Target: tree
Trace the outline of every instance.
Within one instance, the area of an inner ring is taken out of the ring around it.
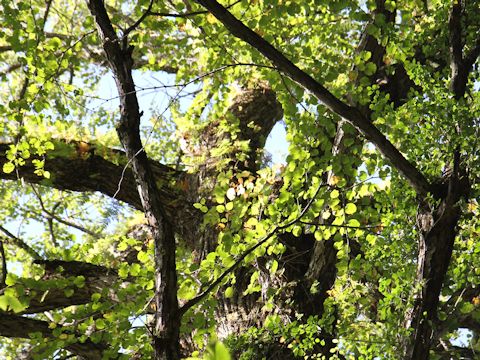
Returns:
[[[2,111],[0,159],[2,181],[0,315],[1,352],[5,358],[138,358],[177,359],[187,357],[258,359],[323,358],[330,359],[472,359],[479,353],[479,286],[478,157],[480,15],[476,1],[291,1],[245,0],[220,3],[214,0],[137,2],[2,0]],[[278,121],[284,121],[290,146],[284,166],[273,166],[264,150],[267,136]],[[99,105],[98,81],[112,75],[119,94]],[[139,100],[143,93],[155,91],[169,100],[147,109]],[[148,76],[158,80],[154,86],[135,85]],[[103,105],[117,99],[120,109],[110,111]],[[451,341],[460,337],[466,345]]]

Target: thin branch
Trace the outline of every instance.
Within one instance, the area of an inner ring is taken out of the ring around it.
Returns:
[[[465,63],[469,68],[472,67],[475,62],[480,55],[480,33],[478,33],[476,42],[474,46],[469,53],[465,56],[465,60],[464,61]]]
[[[72,227],[85,233],[93,237],[98,239],[102,237],[101,233],[94,232],[78,224],[64,219],[56,215],[54,212],[50,211],[46,208],[42,198],[33,184],[31,184],[31,187],[40,204],[40,206],[42,210],[42,212],[46,214],[50,220],[52,219],[57,221],[65,225]]]
[[[210,12],[209,11],[202,11],[196,11],[192,12],[175,14],[175,13],[152,12],[149,13],[149,15],[154,16],[167,17],[180,18],[184,18],[195,17],[195,16],[208,14]],[[226,5],[226,9],[229,9],[235,5],[241,2],[241,0],[238,0],[233,3],[227,6]]]
[[[0,53],[1,53],[13,50],[13,47],[9,45],[5,45],[7,46],[0,46]]]
[[[145,19],[150,13],[154,1],[152,0],[150,0],[150,1],[149,5],[147,9],[137,21],[132,25],[124,31],[123,38],[126,39],[126,38],[129,34],[131,32],[137,28]]]
[[[5,241],[7,243],[11,243],[16,246],[24,250],[35,259],[40,259],[42,258],[39,253],[38,253],[28,245],[22,240],[0,225],[0,231],[4,233],[7,237],[4,237],[0,235],[0,239],[1,241]]]
[[[48,0],[46,3],[46,7],[43,18],[42,28],[42,32],[44,32],[45,26],[46,23],[51,9],[51,5],[53,1],[54,0]]]
[[[306,213],[316,198],[321,188],[325,186],[324,184],[320,184],[312,197],[307,204],[302,210],[298,217],[280,226],[276,226],[256,244],[247,250],[228,268],[201,293],[195,297],[186,302],[183,306],[178,309],[179,314],[181,316],[192,307],[199,303],[204,298],[224,280],[227,275],[228,275],[240,265],[246,257],[270,239],[280,231],[289,227],[300,221],[301,219]]]
[[[336,97],[322,85],[305,72],[292,63],[286,56],[275,48],[267,41],[236,18],[224,7],[215,0],[196,0],[194,1],[206,8],[220,21],[221,21],[232,34],[248,43],[266,57],[271,60],[276,67],[287,75],[293,80],[311,92],[328,108],[333,112],[347,120],[355,127],[370,141],[374,144],[377,148],[406,179],[419,195],[425,195],[431,191],[431,186],[429,182],[421,172],[401,154],[397,148],[371,123],[370,119],[366,117],[357,109],[349,106]]]
[[[319,223],[317,222],[299,221],[301,224],[308,225],[317,226],[322,227],[320,226],[329,227],[342,228],[358,230],[364,230],[369,231],[373,233],[372,229],[378,228],[381,224],[376,225],[364,226],[353,226],[345,225],[325,224]]]
[[[8,272],[6,258],[6,256],[3,241],[0,240],[0,254],[2,266],[2,271],[0,279],[0,289],[4,289],[6,286],[6,280]]]
[[[21,68],[22,65],[20,63],[16,63],[11,65],[6,69],[2,72],[0,72],[0,76],[3,76],[8,74],[20,68]]]

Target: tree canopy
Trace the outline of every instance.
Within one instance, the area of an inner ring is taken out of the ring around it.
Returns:
[[[0,200],[0,357],[7,359],[298,359],[475,359],[480,353],[479,139],[480,111],[480,4],[474,0],[274,0],[144,0],[134,1],[86,0],[0,0],[0,99]],[[289,154],[281,164],[274,163],[264,144],[275,126],[285,127]],[[116,92],[110,96],[104,86],[106,79],[114,79]]]

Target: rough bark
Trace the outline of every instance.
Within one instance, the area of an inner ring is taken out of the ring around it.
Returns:
[[[0,311],[0,336],[12,338],[23,338],[28,339],[30,338],[30,334],[39,332],[44,337],[52,337],[53,330],[49,328],[49,324],[48,322],[11,314]],[[104,352],[108,347],[104,344],[100,343],[96,344],[88,340],[87,341],[70,344],[65,346],[65,349],[76,355],[77,355],[83,359],[96,360],[101,360]],[[68,333],[67,328],[66,331]]]
[[[155,359],[160,360],[175,360],[180,358],[179,349],[179,343],[180,317],[178,313],[177,288],[177,279],[175,257],[175,240],[174,231],[167,219],[166,214],[151,167],[141,141],[139,128],[141,115],[137,98],[132,72],[133,60],[132,55],[133,47],[128,45],[128,39],[126,35],[122,38],[118,38],[112,25],[102,0],[92,0],[87,3],[90,10],[95,19],[109,65],[114,75],[120,99],[120,119],[116,127],[118,136],[132,165],[134,176],[144,212],[153,234],[155,252],[154,256],[155,270],[155,320],[152,333]]]
[[[437,320],[437,310],[440,294],[452,254],[453,246],[456,235],[456,226],[461,214],[458,202],[469,188],[468,180],[464,178],[460,179],[449,180],[449,193],[446,198],[442,200],[439,206],[433,209],[425,202],[421,202],[417,218],[417,227],[420,232],[416,282],[422,288],[417,294],[411,312],[407,313],[406,327],[413,332],[410,340],[404,347],[405,359],[428,359],[432,341],[435,337],[433,325]]]
[[[142,210],[141,202],[136,189],[132,170],[126,165],[128,161],[125,152],[116,149],[101,147],[94,144],[81,141],[67,141],[60,139],[54,139],[55,149],[50,152],[45,160],[45,170],[49,171],[52,175],[49,180],[34,173],[35,168],[30,159],[27,159],[25,165],[17,167],[13,173],[0,173],[1,179],[12,180],[24,179],[28,183],[40,184],[62,190],[67,190],[83,192],[98,192],[126,203],[137,209]],[[180,183],[186,175],[181,172],[155,161],[150,160],[150,165],[154,170],[156,181],[164,186],[162,193],[166,205],[182,195],[180,185],[175,188],[175,183]],[[0,143],[0,165],[3,166],[7,162],[6,153],[13,143]]]

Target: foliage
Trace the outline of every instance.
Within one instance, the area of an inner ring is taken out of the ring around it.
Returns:
[[[94,3],[104,4],[119,42],[132,46],[134,95],[140,102],[139,131],[157,191],[150,195],[175,233],[178,311],[182,356],[214,360],[275,358],[396,359],[423,342],[430,358],[473,358],[479,351],[480,285],[479,200],[479,34],[480,14],[476,1],[407,0],[389,1],[256,0],[222,1],[227,10],[325,88],[354,114],[349,119],[264,53],[264,47],[243,41],[240,30],[232,35],[226,22],[207,6],[215,1],[150,1],[0,0],[0,104],[1,226],[0,358],[15,359],[25,353],[41,360],[71,356],[90,358],[154,358],[157,350],[152,343],[159,312],[156,301],[159,269],[158,233],[137,191],[142,185],[124,142],[116,134],[125,115],[124,97],[112,89],[112,57],[106,55],[98,19],[87,5]],[[288,155],[280,165],[264,160],[265,142],[274,125],[285,127]],[[407,172],[383,145],[391,145],[422,178]],[[385,139],[377,142],[356,121],[357,117],[379,131]],[[416,338],[416,322],[432,333],[428,340]],[[440,253],[445,267],[429,268]],[[465,89],[459,92],[456,81],[463,81]],[[416,182],[429,185],[426,194]],[[457,80],[464,69],[467,78]],[[120,89],[123,81],[115,74]]]

